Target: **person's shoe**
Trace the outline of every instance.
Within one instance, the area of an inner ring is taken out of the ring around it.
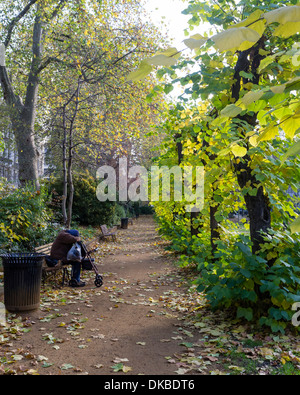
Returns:
[[[85,282],[79,281],[75,280],[77,279],[72,279],[69,281],[69,285],[72,287],[83,287],[85,286]]]

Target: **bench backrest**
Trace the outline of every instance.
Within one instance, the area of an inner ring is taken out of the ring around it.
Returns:
[[[106,225],[101,225],[100,227],[103,234],[104,235],[108,233],[109,233]]]
[[[41,246],[35,248],[35,252],[43,254],[50,255],[51,248],[53,243],[49,243],[51,244],[48,244]]]
[[[43,245],[35,248],[35,252],[38,253],[48,255],[50,255],[51,249],[53,243],[48,243],[50,244]],[[85,243],[86,248],[87,247],[91,244],[98,240],[99,239],[95,238],[87,243]],[[108,232],[106,227],[106,234]],[[105,225],[103,226],[107,227]]]

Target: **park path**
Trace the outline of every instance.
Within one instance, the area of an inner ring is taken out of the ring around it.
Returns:
[[[117,242],[100,242],[95,257],[100,272],[103,276],[105,282],[101,288],[94,287],[94,272],[84,272],[83,276],[87,284],[85,288],[55,288],[46,284],[42,290],[40,310],[9,318],[10,329],[9,338],[3,338],[0,343],[1,357],[14,362],[9,365],[12,373],[49,375],[53,374],[68,375],[81,374],[104,375],[174,375],[184,373],[177,357],[182,353],[184,348],[183,342],[188,340],[189,333],[182,328],[182,315],[180,311],[170,307],[174,302],[186,289],[173,263],[174,257],[164,250],[165,243],[157,233],[155,222],[151,216],[142,216],[126,229],[119,229],[117,235]],[[0,364],[2,372],[8,367]]]

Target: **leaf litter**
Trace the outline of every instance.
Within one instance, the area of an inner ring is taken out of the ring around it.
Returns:
[[[193,274],[185,269],[179,269],[172,264],[164,273],[152,271],[149,266],[148,281],[129,278],[118,278],[113,271],[104,273],[105,283],[101,289],[83,289],[55,288],[51,283],[42,288],[41,301],[41,318],[35,319],[8,313],[6,326],[0,326],[0,375],[31,375],[44,374],[55,367],[62,372],[70,372],[78,374],[86,374],[85,370],[68,361],[56,364],[45,355],[32,353],[30,344],[20,348],[18,344],[21,338],[25,337],[37,323],[44,324],[38,329],[41,333],[40,340],[59,353],[66,342],[75,341],[79,350],[89,349],[91,342],[109,341],[116,344],[120,342],[119,338],[113,335],[101,333],[100,327],[93,326],[87,331],[86,326],[91,318],[82,315],[79,306],[84,306],[92,311],[95,298],[104,295],[108,295],[111,305],[110,309],[117,309],[123,305],[149,307],[145,319],[161,315],[167,319],[176,317],[177,323],[168,338],[160,338],[157,345],[165,343],[174,345],[175,352],[164,357],[166,364],[173,367],[173,373],[180,375],[190,374],[209,375],[250,375],[291,374],[296,375],[300,373],[300,342],[296,334],[276,335],[251,326],[241,320],[234,319],[226,312],[212,312],[207,305],[205,295],[198,293],[193,283]],[[96,262],[104,262],[107,255],[114,256],[126,245],[125,255],[130,258],[135,252],[136,246],[130,237],[122,238],[119,243],[101,243],[101,251],[96,253]],[[153,254],[153,259],[163,258],[164,262],[176,262],[176,256],[164,249],[166,242],[156,237],[155,242],[144,241],[139,248],[143,248],[143,253]],[[130,359],[115,357],[107,367],[113,373],[126,374],[130,372],[140,374],[128,365]],[[138,338],[135,342],[137,347],[145,348],[149,345],[144,339]],[[100,359],[92,368],[102,371],[106,367]],[[99,324],[107,318],[103,315],[94,319]],[[68,312],[63,311],[65,306],[75,306]],[[94,274],[87,272],[85,276],[90,280]],[[51,324],[53,330],[49,332],[46,326]]]

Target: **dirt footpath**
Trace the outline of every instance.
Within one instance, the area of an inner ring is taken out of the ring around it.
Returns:
[[[94,256],[105,282],[101,288],[94,287],[94,272],[84,272],[83,278],[88,284],[83,288],[56,288],[47,284],[42,288],[41,306],[38,311],[21,315],[8,317],[8,329],[0,332],[0,374],[78,375],[82,374],[105,375],[175,375],[183,373],[181,365],[175,362],[176,355],[182,353],[187,336],[182,328],[181,313],[169,308],[168,301],[170,295],[179,295],[185,288],[171,260],[175,258],[164,251],[164,243],[156,232],[153,217],[141,217],[125,230],[118,230],[117,242],[99,242],[97,251]]]

